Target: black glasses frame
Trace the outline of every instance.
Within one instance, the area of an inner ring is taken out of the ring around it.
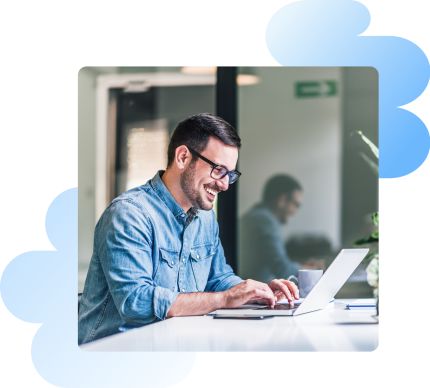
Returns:
[[[187,147],[191,153],[204,161],[209,164],[212,168],[210,175],[213,179],[222,179],[226,176],[228,175],[229,179],[229,184],[233,184],[234,183],[238,180],[242,173],[237,170],[229,170],[224,166],[217,164],[210,160],[205,157],[193,149],[189,147]],[[224,171],[220,173],[218,177],[212,175],[215,169],[220,169]]]

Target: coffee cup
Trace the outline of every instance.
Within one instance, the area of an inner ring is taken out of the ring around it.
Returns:
[[[291,276],[287,279],[294,281],[298,283],[299,293],[300,298],[305,298],[313,288],[322,276],[324,271],[320,269],[302,269],[298,271],[298,277]]]

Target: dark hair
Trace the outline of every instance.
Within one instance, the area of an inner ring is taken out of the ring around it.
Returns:
[[[290,175],[282,174],[278,174],[271,177],[266,183],[264,187],[263,194],[263,202],[270,205],[274,203],[278,199],[280,195],[286,194],[290,197],[292,193],[297,190],[301,191],[302,187],[298,181]]]
[[[168,160],[167,165],[170,166],[174,159],[176,148],[182,145],[193,148],[195,151],[199,152],[203,151],[206,147],[210,137],[212,136],[223,142],[224,144],[240,148],[241,144],[241,140],[236,131],[228,122],[217,116],[207,113],[201,113],[189,117],[179,123],[172,134],[168,148]]]
[[[308,259],[330,258],[333,251],[332,245],[329,239],[325,235],[311,234],[305,234],[301,235],[292,235],[285,243],[285,248],[288,254],[291,258],[293,260],[300,263],[305,263]]]

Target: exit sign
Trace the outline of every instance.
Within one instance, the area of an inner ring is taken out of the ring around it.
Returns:
[[[333,80],[327,80],[323,81],[299,81],[295,83],[295,96],[298,98],[310,98],[327,97],[336,96],[338,92],[338,88],[337,81]]]

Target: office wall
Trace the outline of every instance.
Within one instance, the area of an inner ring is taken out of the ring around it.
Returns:
[[[243,146],[240,156],[240,168],[244,173],[239,182],[239,215],[243,214],[251,205],[260,200],[263,186],[266,180],[275,173],[287,173],[297,177],[304,187],[304,204],[297,214],[289,223],[286,230],[287,235],[303,232],[325,234],[336,247],[340,244],[341,218],[341,158],[342,134],[341,93],[342,79],[340,68],[260,68],[256,70],[261,80],[256,86],[241,87],[239,91],[239,129],[243,142]],[[336,95],[299,98],[295,96],[294,90],[296,81],[318,81],[332,80],[337,83],[338,89]]]
[[[124,70],[120,68],[114,67],[86,67],[81,69],[78,75],[78,135],[79,139],[78,144],[78,217],[79,221],[78,242],[79,289],[82,289],[92,251],[93,237],[94,227],[96,223],[95,198],[95,191],[96,155],[97,151],[96,138],[96,93],[97,77],[106,74],[117,74]],[[128,70],[133,72],[133,67]]]
[[[86,269],[85,261],[91,256],[93,231],[95,223],[95,134],[96,100],[95,96],[96,78],[101,72],[94,68],[84,68],[79,72],[78,81],[78,135],[79,139],[78,156],[78,212],[79,226],[78,231],[79,281],[80,285],[82,284]]]

